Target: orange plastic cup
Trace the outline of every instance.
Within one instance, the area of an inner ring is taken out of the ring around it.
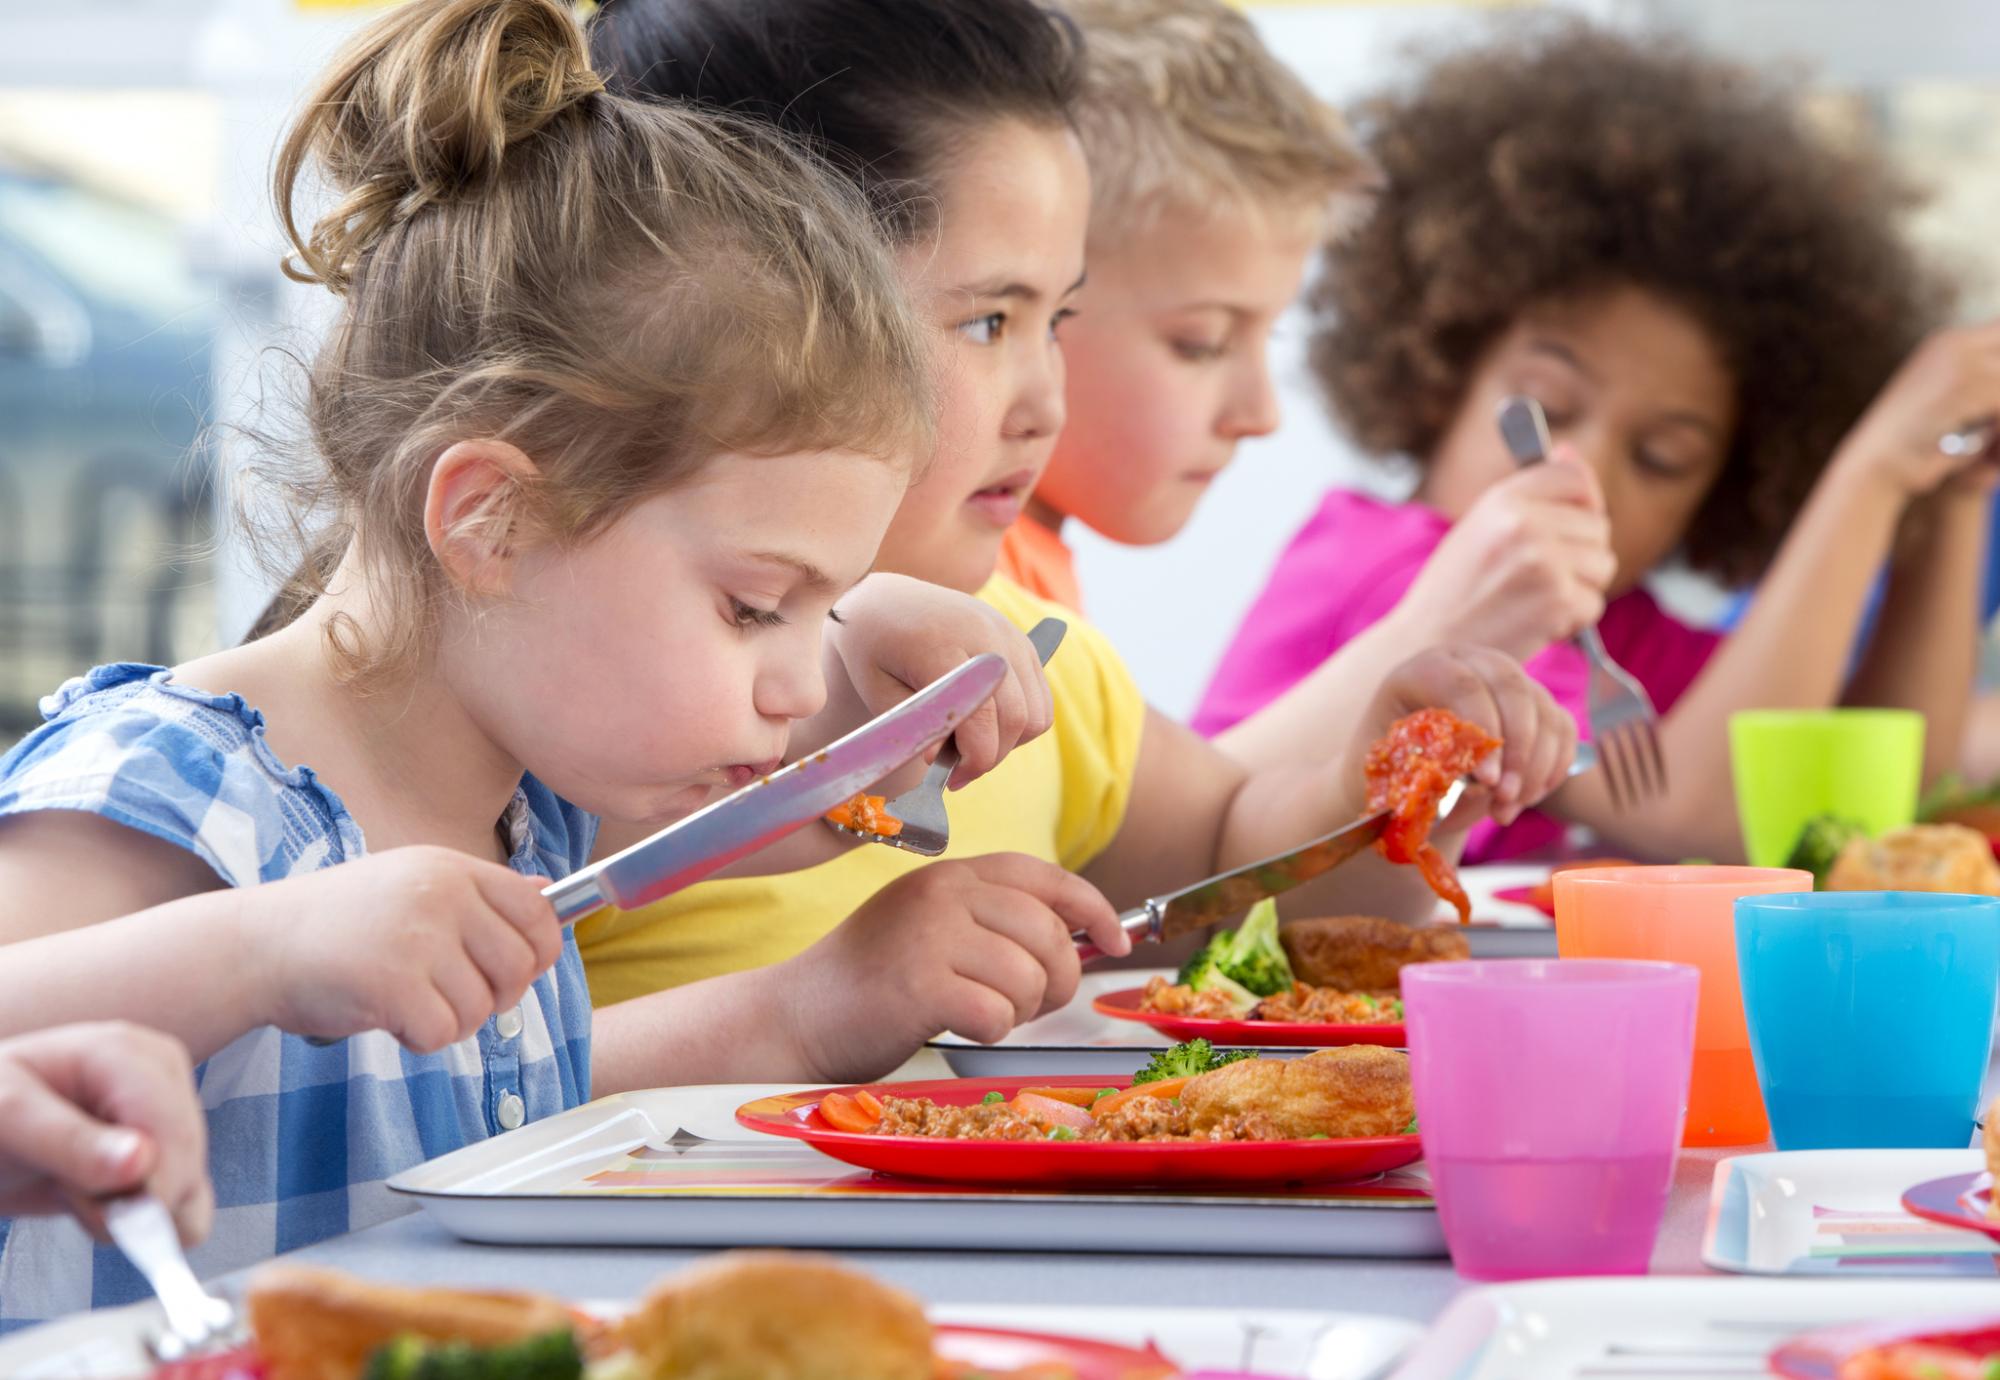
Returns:
[[[1770,1134],[1752,1055],[1738,970],[1733,903],[1741,896],[1812,891],[1813,876],[1804,870],[1731,866],[1644,866],[1577,869],[1557,873],[1554,878],[1557,941],[1562,958],[1646,959],[1693,965],[1701,974],[1688,1111],[1683,1139],[1684,1146],[1733,1146],[1762,1143]]]

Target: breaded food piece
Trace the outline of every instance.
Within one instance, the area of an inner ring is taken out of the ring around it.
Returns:
[[[1257,1113],[1275,1138],[1301,1139],[1319,1135],[1340,1138],[1394,1135],[1404,1131],[1416,1114],[1407,1055],[1377,1046],[1365,1045],[1323,1050],[1293,1060],[1257,1059],[1236,1062],[1190,1079],[1179,1095],[1195,1132],[1205,1131],[1227,1120]]]
[[[247,1317],[269,1380],[354,1380],[377,1349],[406,1333],[431,1341],[461,1341],[482,1347],[510,1343],[562,1329],[580,1330],[577,1317],[557,1299],[527,1292],[477,1291],[401,1287],[370,1282],[334,1270],[275,1264],[264,1269],[252,1280],[246,1301]]]
[[[1983,1140],[1988,1171],[2000,1182],[2000,1101],[1996,1101],[1989,1110],[1984,1123]],[[1995,1194],[1989,1204],[1989,1216],[2000,1221],[2000,1194]]]
[[[1405,964],[1468,959],[1470,950],[1462,930],[1447,926],[1410,927],[1378,916],[1341,916],[1287,922],[1280,927],[1280,938],[1298,981],[1314,986],[1365,992],[1400,992],[1400,970]]]
[[[932,1329],[918,1300],[825,1257],[809,1254],[746,1251],[727,1253],[657,1285],[622,1326],[622,1338],[655,1380],[931,1380],[934,1365]]]
[[[2000,867],[1985,836],[1960,824],[1920,824],[1894,830],[1875,840],[1857,838],[1848,843],[1829,870],[1825,889],[1832,891],[1876,891],[1891,890],[2000,895]]]

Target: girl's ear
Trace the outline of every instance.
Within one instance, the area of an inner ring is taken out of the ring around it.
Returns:
[[[424,512],[425,535],[431,550],[451,581],[465,593],[479,595],[503,594],[510,585],[513,561],[526,537],[526,490],[539,476],[533,461],[515,445],[495,440],[455,442],[438,457],[429,476]]]

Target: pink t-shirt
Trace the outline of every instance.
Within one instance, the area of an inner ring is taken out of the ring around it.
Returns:
[[[1211,736],[1250,716],[1286,691],[1398,603],[1450,527],[1447,517],[1418,503],[1388,504],[1353,492],[1333,491],[1288,546],[1222,659],[1193,721],[1197,730]],[[1685,693],[1721,640],[1718,634],[1689,627],[1668,615],[1646,591],[1637,588],[1612,600],[1598,626],[1609,654],[1641,682],[1663,714]],[[1588,662],[1573,644],[1551,644],[1525,664],[1527,671],[1570,711],[1587,737]],[[1531,812],[1505,831],[1483,823],[1468,838],[1467,861],[1492,861],[1560,843],[1561,825],[1546,815]]]

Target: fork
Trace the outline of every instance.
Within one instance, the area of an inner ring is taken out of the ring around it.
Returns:
[[[112,1239],[150,1284],[164,1311],[167,1329],[147,1343],[155,1358],[170,1364],[202,1351],[234,1345],[242,1340],[235,1310],[228,1302],[207,1293],[194,1275],[183,1252],[175,1225],[165,1206],[151,1194],[142,1193],[111,1201],[105,1208],[105,1222]]]
[[[946,742],[919,784],[887,803],[884,811],[902,822],[902,829],[895,835],[883,835],[830,822],[831,827],[866,841],[887,844],[926,856],[938,856],[949,843],[949,822],[944,799],[944,788],[960,759],[955,743]],[[1065,621],[1047,617],[1036,624],[1026,635],[1045,666],[1067,632]]]
[[[1668,786],[1666,767],[1660,746],[1658,713],[1644,687],[1609,655],[1595,624],[1581,629],[1573,638],[1589,662],[1588,720],[1614,806],[1624,812],[1665,794]],[[1535,398],[1517,395],[1503,400],[1497,420],[1504,441],[1517,464],[1525,466],[1545,461],[1552,445],[1544,412]]]

